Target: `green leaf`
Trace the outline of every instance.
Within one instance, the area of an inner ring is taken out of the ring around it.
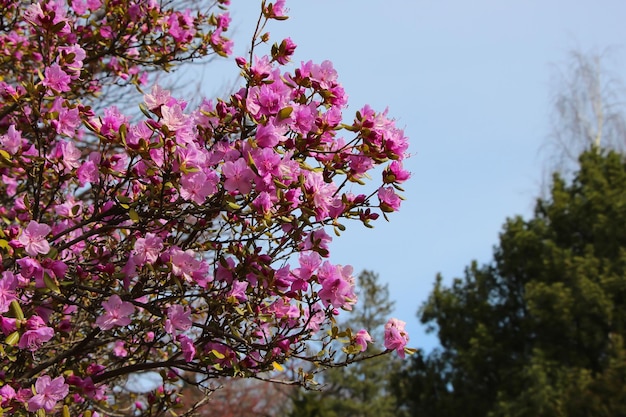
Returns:
[[[51,27],[51,31],[55,33],[59,33],[65,27],[66,23],[65,21],[61,20],[56,24]]]
[[[44,277],[43,278],[45,286],[52,291],[60,294],[61,292],[56,282],[57,281],[53,279],[46,273],[44,273]]]
[[[254,161],[251,155],[251,153],[248,153],[247,158],[248,165],[256,175],[260,175],[257,167],[256,166]]]
[[[218,359],[224,359],[225,357],[225,355],[224,355],[218,351],[214,349],[210,352]]]
[[[126,143],[127,128],[125,124],[121,124],[119,128],[119,133],[122,140],[125,145]]]
[[[49,251],[46,255],[46,257],[50,259],[54,259],[57,257],[58,253],[58,249],[52,246],[51,246]]]
[[[233,210],[237,210],[241,209],[241,206],[231,201],[226,202],[227,207]]]
[[[289,117],[293,111],[293,107],[289,106],[282,109],[278,112],[278,116],[279,120],[285,119]]]
[[[10,346],[15,346],[18,342],[20,338],[20,333],[17,331],[15,331],[13,332],[5,338],[5,343]]]
[[[14,317],[19,321],[23,321],[25,318],[22,310],[20,305],[17,300],[12,300],[10,306],[12,312]]]
[[[143,114],[148,118],[152,119],[152,116],[150,112],[145,103],[140,103],[139,106],[140,109]]]
[[[140,218],[139,215],[136,210],[131,208],[129,211],[129,216],[132,221],[136,223],[139,222]]]
[[[417,351],[417,349],[413,348],[404,347],[404,351],[406,354],[411,355],[415,354]]]

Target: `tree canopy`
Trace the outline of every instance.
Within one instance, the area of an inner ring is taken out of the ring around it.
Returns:
[[[626,415],[626,218],[626,159],[619,153],[592,148],[580,156],[578,169],[570,183],[555,173],[549,198],[538,199],[532,219],[513,218],[506,221],[491,263],[479,266],[475,261],[468,267],[463,278],[456,278],[448,286],[439,275],[433,290],[420,312],[421,321],[438,334],[441,347],[429,355],[417,355],[394,385],[406,416],[497,416],[501,417],[606,416]]]

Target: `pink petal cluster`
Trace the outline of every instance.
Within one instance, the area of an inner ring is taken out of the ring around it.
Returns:
[[[69,386],[65,383],[65,379],[61,376],[52,379],[47,374],[38,378],[35,383],[35,394],[28,402],[28,410],[32,412],[42,409],[48,413],[53,411],[57,403],[65,398],[69,392]]]
[[[231,52],[229,0],[214,1],[215,11],[202,2],[189,2],[183,11],[179,2],[78,0],[0,1],[0,57],[4,67],[0,81],[0,185],[5,198],[0,206],[0,330],[4,337],[0,407],[10,413],[58,414],[67,406],[72,416],[123,403],[121,391],[107,386],[135,371],[153,370],[164,379],[158,389],[139,398],[141,409],[160,414],[176,406],[178,368],[209,378],[238,374],[253,376],[302,353],[303,359],[323,363],[337,359],[324,352],[307,352],[307,346],[346,343],[349,352],[365,351],[372,338],[365,328],[341,341],[325,330],[339,322],[336,317],[357,303],[352,267],[331,263],[331,230],[339,236],[351,220],[368,226],[380,216],[400,209],[400,185],[411,176],[403,167],[409,141],[388,115],[364,105],[353,118],[346,117],[348,97],[331,62],[304,61],[287,68],[297,47],[289,36],[271,45],[266,30],[253,34],[251,56],[235,60],[241,75],[232,93],[218,98],[177,97],[154,82],[160,79],[159,70],[174,70],[178,63]],[[385,346],[403,356],[407,339],[403,321],[391,320],[385,328]],[[258,10],[261,26],[287,18],[286,0],[266,0]],[[132,93],[147,90],[137,112]]]
[[[367,350],[367,344],[372,342],[372,339],[369,333],[365,329],[361,329],[355,334],[353,338],[354,342],[355,345],[359,346],[360,351],[363,352]]]
[[[17,279],[12,272],[8,271],[4,271],[2,274],[2,278],[0,278],[0,314],[8,311],[11,302],[17,299],[16,293],[17,283]]]
[[[18,240],[24,247],[27,254],[31,256],[36,256],[40,254],[46,255],[50,250],[50,246],[45,237],[50,233],[51,229],[48,225],[39,223],[31,220],[26,229],[24,229]]]
[[[95,323],[101,330],[109,330],[117,326],[128,326],[132,321],[131,316],[134,312],[135,308],[132,303],[123,301],[121,299],[117,294],[111,296],[108,300],[102,303],[102,308],[105,310],[103,315],[98,316]]]
[[[404,349],[409,340],[408,335],[405,330],[406,322],[393,318],[385,324],[384,331],[384,344],[387,349],[396,351],[399,356],[403,358],[405,357],[405,351]]]
[[[19,340],[18,347],[22,349],[26,349],[35,352],[45,343],[51,340],[55,334],[54,329],[48,326],[40,316],[35,315],[29,318],[26,323],[26,331],[21,336]]]
[[[167,318],[165,322],[165,331],[170,334],[175,335],[179,331],[185,331],[189,329],[192,325],[192,321],[190,315],[191,313],[189,309],[184,307],[180,305],[171,305],[167,310]]]

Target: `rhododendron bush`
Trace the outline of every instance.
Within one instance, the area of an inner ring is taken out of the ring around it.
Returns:
[[[240,88],[229,97],[203,100],[196,108],[155,82],[157,71],[172,70],[180,63],[213,55],[230,56],[233,44],[226,36],[230,21],[225,0],[185,8],[155,0],[0,0],[0,252],[2,263],[0,283],[0,402],[4,414],[123,415],[156,415],[161,409],[176,412],[177,390],[184,375],[196,375],[186,383],[201,384],[212,378],[228,376],[284,379],[303,384],[310,382],[311,373],[280,374],[288,361],[328,366],[352,362],[372,341],[365,329],[338,329],[334,317],[356,303],[351,267],[332,263],[329,251],[330,235],[340,234],[346,220],[369,224],[400,207],[399,184],[409,177],[401,165],[407,150],[407,139],[391,118],[366,106],[351,117],[344,115],[347,97],[330,62],[289,63],[296,46],[290,38],[271,44],[264,28],[268,21],[286,19],[284,1],[263,2],[249,55],[233,60],[233,70],[241,73]],[[121,388],[130,375],[151,371],[160,372],[161,384],[147,395],[134,397]],[[402,322],[392,318],[385,329],[384,347],[403,356],[408,338]],[[143,91],[143,101],[119,108],[111,103],[137,90]],[[342,342],[343,352],[332,347]]]

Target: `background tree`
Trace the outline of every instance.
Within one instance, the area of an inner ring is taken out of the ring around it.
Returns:
[[[624,154],[626,150],[626,117],[624,97],[624,86],[619,75],[612,72],[611,62],[616,56],[610,48],[602,52],[584,53],[580,51],[572,51],[565,63],[556,67],[554,79],[552,100],[553,110],[551,119],[552,127],[550,137],[544,149],[547,160],[547,171],[549,177],[554,170],[570,174],[577,168],[579,155],[592,146],[615,150]]]
[[[389,393],[389,377],[397,368],[398,363],[388,356],[379,356],[372,359],[326,370],[321,377],[319,390],[311,391],[298,390],[292,397],[292,408],[289,415],[295,417],[383,417],[395,415],[395,405],[393,397]],[[360,302],[346,317],[345,326],[355,331],[359,329],[373,329],[371,335],[374,340],[382,340],[385,318],[392,312],[394,303],[389,298],[388,286],[380,283],[378,274],[370,271],[363,271],[358,277],[358,294]],[[382,351],[372,344],[362,355],[377,355]]]
[[[533,218],[527,220],[517,217],[506,221],[492,263],[482,266],[472,263],[462,279],[456,278],[449,287],[438,277],[433,291],[420,312],[421,320],[438,334],[442,347],[426,357],[416,357],[395,385],[405,415],[436,416],[613,416],[626,414],[626,351],[623,344],[626,334],[626,184],[626,160],[622,154],[593,148],[580,156],[580,166],[570,184],[555,173],[549,199],[538,199]]]

